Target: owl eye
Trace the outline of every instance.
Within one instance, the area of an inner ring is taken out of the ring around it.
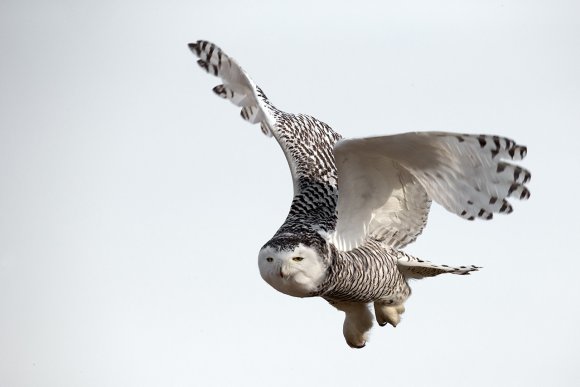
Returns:
[[[273,262],[273,258],[271,257],[267,257],[266,260],[268,262]]]
[[[298,262],[302,261],[304,258],[302,257],[293,257],[292,260]]]

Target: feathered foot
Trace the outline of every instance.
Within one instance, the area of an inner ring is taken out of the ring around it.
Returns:
[[[369,332],[373,324],[373,317],[366,303],[344,302],[329,302],[338,309],[345,312],[345,318],[343,326],[343,334],[347,343],[350,347],[359,349],[364,347],[368,339]]]
[[[404,304],[397,305],[387,304],[379,300],[374,303],[375,316],[377,322],[380,326],[384,326],[388,323],[395,327],[398,325],[401,319],[401,314],[403,314],[405,310]]]

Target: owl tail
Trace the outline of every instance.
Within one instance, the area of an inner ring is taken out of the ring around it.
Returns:
[[[468,275],[473,271],[478,271],[481,267],[472,265],[455,267],[446,265],[440,265],[411,256],[398,250],[398,259],[397,263],[399,271],[407,278],[413,278],[418,279],[435,276],[441,274],[448,273],[462,275]]]

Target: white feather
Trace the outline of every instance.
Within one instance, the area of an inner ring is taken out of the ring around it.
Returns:
[[[416,132],[389,136],[344,140],[337,143],[334,150],[339,179],[338,216],[337,227],[331,238],[341,250],[348,250],[358,247],[370,236],[392,247],[401,248],[415,239],[425,226],[431,199],[437,202],[449,211],[470,219],[477,217],[490,219],[493,212],[510,212],[511,208],[505,199],[512,195],[526,200],[530,192],[522,185],[529,180],[529,172],[513,165],[501,162],[501,158],[520,159],[525,156],[525,147],[518,146],[511,140],[499,137],[466,135],[438,132]]]

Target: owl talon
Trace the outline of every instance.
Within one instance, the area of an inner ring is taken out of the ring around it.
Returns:
[[[339,310],[345,312],[345,319],[343,325],[343,334],[346,342],[351,348],[360,349],[365,347],[368,338],[368,334],[373,325],[372,321],[373,317],[366,303],[342,302],[328,301]]]
[[[366,345],[366,341],[365,341],[361,344],[360,345],[356,345],[347,341],[347,344],[352,348],[357,349],[361,349],[365,347]]]

